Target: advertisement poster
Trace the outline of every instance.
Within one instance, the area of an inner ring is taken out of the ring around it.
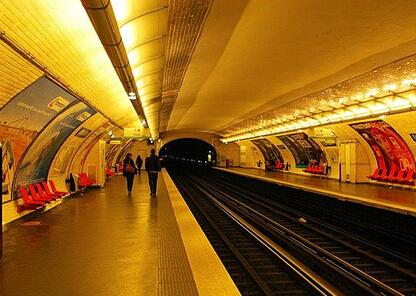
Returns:
[[[95,113],[95,111],[83,103],[75,101],[56,116],[36,138],[24,157],[21,162],[16,179],[16,185],[31,183],[47,178],[49,168],[54,157],[58,150],[70,134],[88,118]]]
[[[313,139],[309,138],[306,133],[302,132],[283,136],[278,136],[278,139],[282,141],[288,148],[291,152],[295,159],[296,167],[302,168],[306,168],[310,164],[320,164],[327,163],[327,161],[324,153],[317,143]]]
[[[109,152],[106,155],[106,162],[108,167],[112,167],[115,163],[113,163],[113,160],[115,156],[120,149],[122,149],[122,145],[124,141],[122,139],[121,144],[116,144],[112,145],[108,144],[106,145],[110,145],[109,148],[110,149],[105,150]]]
[[[403,139],[390,125],[382,120],[378,120],[374,121],[354,124],[349,125],[362,136],[370,146],[376,157],[379,168],[392,169],[396,170],[410,168],[415,170],[415,160],[409,148]]]
[[[283,158],[280,153],[276,146],[273,143],[266,139],[258,139],[256,140],[251,140],[251,141],[262,153],[265,159],[265,161],[271,161],[275,162],[276,161],[283,162]]]
[[[74,135],[77,137],[82,138],[86,138],[91,132],[92,131],[86,128],[82,128]]]
[[[123,163],[123,161],[127,153],[135,143],[137,141],[135,140],[131,140],[123,146],[122,149],[119,154],[118,154],[116,163]]]
[[[6,202],[11,200],[11,181],[13,180],[14,168],[14,158],[12,146],[10,141],[6,141],[2,140],[4,141],[0,141],[2,153],[2,203]]]
[[[0,109],[0,140],[5,141],[9,141],[13,144],[14,162],[18,164],[27,147],[44,127],[64,109],[72,103],[76,101],[76,98],[72,96],[63,89],[45,77],[42,77],[29,86],[18,94]]]
[[[53,176],[57,176],[65,173],[71,160],[73,157],[77,149],[77,147],[73,146],[64,146],[60,148],[59,153],[56,157],[55,161],[52,164],[52,170],[50,170],[50,174]]]
[[[106,134],[106,130],[104,128],[100,128],[99,130],[92,135],[91,134],[91,139],[84,149],[81,153],[81,158],[80,156],[81,162],[81,168],[83,169],[89,153],[101,138]]]

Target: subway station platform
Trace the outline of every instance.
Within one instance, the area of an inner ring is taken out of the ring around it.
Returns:
[[[240,295],[233,282],[180,195],[168,174],[164,171],[159,177],[157,198],[150,198],[147,175],[143,174],[135,178],[132,197],[128,197],[124,178],[120,176],[113,176],[102,189],[92,189],[81,195],[65,199],[60,206],[40,216],[24,221],[19,221],[4,233],[4,256],[0,261],[0,295],[14,296],[29,295],[39,296],[62,295],[216,295]]]
[[[216,169],[243,176],[302,190],[336,198],[345,201],[353,202],[377,208],[380,208],[408,215],[416,216],[416,191],[403,189],[372,184],[365,184],[359,183],[355,184],[342,182],[332,179],[304,176],[297,174],[293,174],[285,172],[267,172],[261,169],[236,167],[222,168],[216,168]]]

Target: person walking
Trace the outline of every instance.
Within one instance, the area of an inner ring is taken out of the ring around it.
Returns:
[[[161,165],[159,159],[157,155],[155,155],[155,149],[151,149],[151,155],[145,159],[145,170],[147,171],[149,179],[149,184],[151,193],[151,197],[155,197],[156,195],[157,183],[158,173],[161,169]]]
[[[134,176],[136,172],[136,168],[134,162],[132,158],[132,154],[130,153],[129,152],[126,156],[126,157],[123,162],[123,174],[126,178],[127,184],[128,195],[131,196],[131,193],[133,184]]]
[[[136,159],[137,174],[140,175],[141,173],[141,169],[143,162],[143,161],[140,155],[138,155]]]

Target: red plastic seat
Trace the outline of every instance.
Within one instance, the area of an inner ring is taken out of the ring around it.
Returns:
[[[55,184],[53,180],[49,180],[50,186],[51,184],[52,192],[55,194],[62,196],[66,195],[69,192],[65,192],[59,191],[57,190]]]
[[[282,170],[284,166],[285,165],[281,162],[276,162],[276,166],[275,166],[277,170]]]
[[[89,186],[95,183],[95,180],[91,180],[86,173],[82,173],[81,175],[82,175],[86,183]]]
[[[50,200],[56,200],[57,198],[58,197],[54,195],[50,195],[48,194],[44,191],[39,183],[37,183],[36,182],[35,187],[37,191],[37,192],[41,198],[46,198]]]
[[[398,173],[396,169],[392,168],[391,167],[389,174],[384,178],[381,180],[393,182],[394,181],[396,176]]]
[[[23,199],[25,204],[31,206],[37,206],[37,207],[45,205],[45,203],[44,201],[36,200],[32,199],[29,195],[25,188],[24,187],[20,187],[19,190]]]
[[[82,173],[80,174],[79,175],[78,182],[78,186],[79,188],[83,188],[88,187],[88,183],[85,179],[85,178]]]
[[[42,201],[46,203],[50,203],[52,200],[48,198],[42,197],[36,192],[35,188],[32,183],[30,186],[29,184],[29,189],[31,198],[34,200]]]
[[[407,173],[403,179],[399,181],[400,183],[407,184],[411,185],[414,184],[415,180],[414,179],[414,173],[413,169],[408,168],[407,171]]]
[[[404,177],[407,172],[407,170],[405,169],[401,169],[393,179],[392,182],[400,182],[398,181],[404,180]]]
[[[115,174],[114,171],[113,172],[110,168],[106,168],[105,172],[107,177],[109,177]]]
[[[79,179],[79,187],[83,188],[86,187],[90,186],[96,182],[92,180],[91,180],[86,173],[81,173]]]
[[[380,173],[380,169],[378,168],[376,168],[373,173],[374,174],[372,174],[368,176],[366,177],[370,179],[375,179]]]
[[[379,180],[383,180],[387,175],[387,169],[381,169],[379,175],[375,176],[375,179],[381,181]]]
[[[58,194],[51,192],[51,191],[46,181],[43,181],[42,184],[43,188],[48,195],[53,195],[58,198],[60,198],[65,194]]]

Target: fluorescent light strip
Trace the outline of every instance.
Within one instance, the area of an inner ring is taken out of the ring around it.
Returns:
[[[343,105],[344,107],[338,108],[331,111],[323,111],[314,115],[290,121],[279,126],[271,127],[267,127],[260,129],[248,131],[238,135],[223,138],[221,141],[226,143],[255,138],[260,136],[275,135],[290,132],[311,127],[319,126],[344,122],[354,121],[360,119],[370,118],[395,113],[400,113],[413,110],[416,105],[416,97],[414,93],[416,89],[416,79],[410,80],[403,80],[402,84],[412,88],[399,93],[392,92],[397,89],[397,84],[392,84],[386,85],[382,91],[388,91],[392,94],[381,97],[374,97],[378,93],[378,89],[370,89],[366,94],[366,98],[353,105]],[[283,120],[287,118],[294,117],[289,115],[283,115]]]

